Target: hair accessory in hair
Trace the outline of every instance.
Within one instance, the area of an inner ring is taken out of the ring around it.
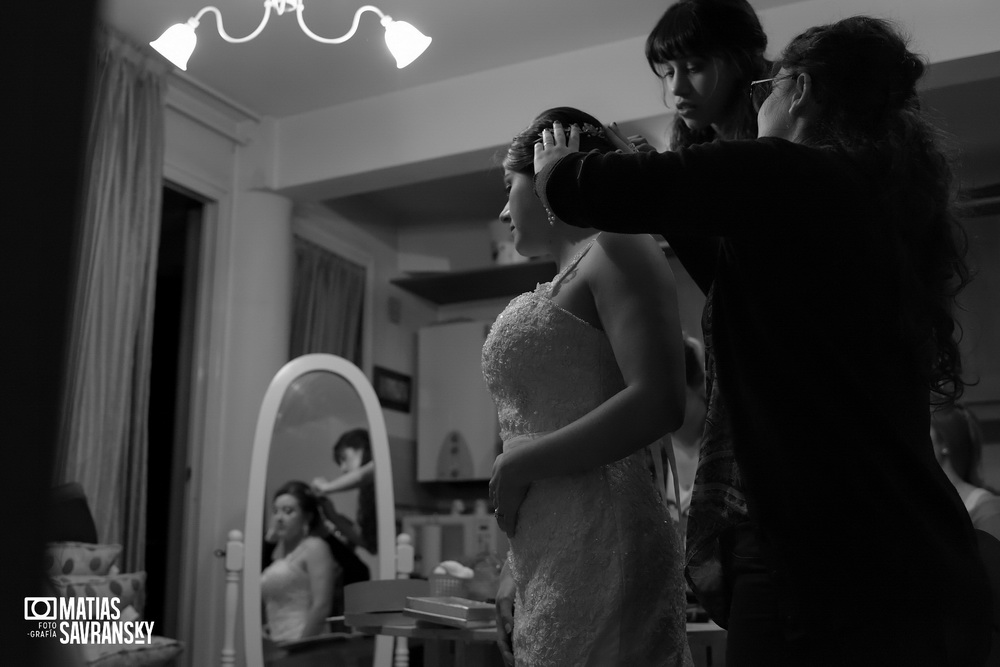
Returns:
[[[580,133],[590,136],[602,139],[606,139],[605,131],[603,127],[596,127],[588,122],[580,126]]]
[[[580,124],[574,123],[578,127],[580,136],[588,136],[604,140],[607,140],[604,128],[595,126],[589,123]],[[542,137],[542,132],[537,136]],[[515,136],[515,141],[519,138]]]

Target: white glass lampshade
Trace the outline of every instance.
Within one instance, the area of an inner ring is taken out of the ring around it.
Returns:
[[[180,69],[185,71],[187,62],[196,46],[195,26],[190,22],[183,24],[176,24],[167,29],[160,38],[150,43],[152,47]]]
[[[426,36],[409,23],[404,21],[389,20],[385,25],[385,41],[389,50],[396,60],[398,69],[406,67],[422,54],[431,43],[432,38]]]

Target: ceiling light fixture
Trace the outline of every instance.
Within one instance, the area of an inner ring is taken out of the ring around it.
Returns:
[[[197,40],[195,32],[204,13],[212,12],[216,15],[218,32],[223,39],[231,43],[242,43],[252,40],[260,34],[268,22],[272,9],[279,15],[295,10],[301,30],[309,37],[324,44],[340,44],[350,39],[357,30],[362,12],[369,11],[377,13],[385,30],[385,39],[387,47],[396,60],[398,69],[405,67],[419,57],[432,41],[409,23],[392,19],[376,7],[369,5],[362,6],[356,11],[351,29],[343,36],[336,38],[325,38],[315,34],[306,25],[303,18],[304,0],[264,0],[265,14],[259,26],[246,37],[234,38],[227,34],[223,28],[221,12],[215,6],[206,6],[185,23],[176,24],[167,29],[160,38],[149,44],[181,70],[186,70],[187,62],[194,50]]]

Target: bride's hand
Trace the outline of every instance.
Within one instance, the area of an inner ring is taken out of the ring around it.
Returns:
[[[552,128],[543,130],[541,141],[534,144],[534,170],[537,175],[545,166],[564,156],[579,150],[580,141],[579,136],[579,127],[575,124],[570,128],[568,137],[563,126],[559,121],[555,121]]]
[[[517,520],[517,513],[527,493],[530,483],[520,480],[518,475],[508,446],[508,451],[497,456],[493,465],[492,474],[489,486],[490,497],[493,503],[495,517],[499,527],[508,537],[513,537],[515,532]]]

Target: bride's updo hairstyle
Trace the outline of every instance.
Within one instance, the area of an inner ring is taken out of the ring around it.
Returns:
[[[916,85],[926,69],[920,57],[908,50],[905,40],[888,21],[864,16],[857,16],[807,30],[792,41],[781,56],[782,78],[810,74],[814,96],[820,106],[817,117],[807,129],[804,144],[840,151],[861,168],[884,207],[886,226],[881,230],[904,272],[900,298],[909,301],[901,311],[906,319],[898,323],[900,336],[918,350],[934,402],[949,402],[958,399],[964,390],[956,333],[961,333],[953,315],[955,296],[969,282],[969,272],[964,259],[966,239],[954,215],[953,177],[949,159],[939,145],[938,131],[921,114]]]
[[[587,113],[571,107],[558,107],[544,111],[535,118],[532,123],[514,138],[502,162],[503,167],[515,172],[534,175],[534,145],[541,140],[543,130],[552,128],[554,122],[559,121],[568,134],[573,123],[580,127],[580,152],[588,152],[595,150],[602,152],[610,152],[615,150],[615,146],[607,139],[602,123]]]
[[[301,481],[295,480],[287,482],[276,491],[273,497],[275,500],[282,495],[289,495],[295,498],[302,513],[308,517],[307,524],[311,532],[317,530],[321,524],[322,518],[317,497],[309,485]]]

